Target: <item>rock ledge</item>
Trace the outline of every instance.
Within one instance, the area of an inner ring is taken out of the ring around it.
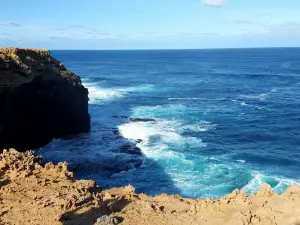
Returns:
[[[135,189],[131,186],[102,190],[92,181],[75,180],[72,175],[67,169],[67,163],[60,163],[56,165],[49,163],[43,166],[41,157],[35,157],[32,152],[21,153],[12,149],[4,150],[0,156],[0,224],[17,224],[22,225],[29,224],[36,225],[43,224],[48,225],[65,224],[80,225],[84,224],[109,225],[121,224],[128,225],[193,225],[197,224],[214,225],[222,224],[231,225],[300,225],[300,187],[295,185],[288,188],[286,192],[281,195],[274,195],[269,185],[263,185],[257,195],[252,194],[248,196],[243,190],[235,190],[231,193],[219,199],[189,199],[174,195],[163,194],[155,197],[135,193]]]

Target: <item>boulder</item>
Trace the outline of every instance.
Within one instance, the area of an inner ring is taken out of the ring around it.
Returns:
[[[0,149],[7,148],[15,148],[21,151],[37,148],[49,143],[52,139],[89,131],[90,127],[90,117],[88,113],[88,90],[83,86],[79,77],[65,68],[63,64],[51,56],[49,51],[36,49],[6,48],[0,48]]]

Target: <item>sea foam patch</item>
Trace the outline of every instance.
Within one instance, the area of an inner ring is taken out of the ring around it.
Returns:
[[[181,129],[180,131],[181,123],[177,121],[159,120],[154,121],[156,122],[138,122],[126,123],[118,127],[120,134],[124,137],[133,140],[142,140],[138,145],[143,151],[146,156],[151,148],[161,151],[162,150],[167,151],[172,150],[180,152],[185,148],[192,147],[197,147],[201,148],[206,146],[200,138],[185,136],[181,135]]]
[[[131,93],[136,92],[148,92],[153,90],[153,85],[141,85],[130,87],[110,88],[105,88],[101,87],[101,83],[99,82],[87,82],[90,80],[83,80],[86,81],[82,84],[89,90],[89,94],[90,102],[93,103],[99,103],[112,100],[123,97]]]
[[[264,183],[268,183],[276,193],[280,193],[284,192],[287,188],[288,187],[295,184],[300,186],[300,180],[284,178],[284,177],[266,175],[258,171],[254,171],[253,173],[252,171],[252,179],[242,188],[248,193],[256,193],[261,185]]]

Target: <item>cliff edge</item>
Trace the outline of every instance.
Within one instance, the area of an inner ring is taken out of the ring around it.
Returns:
[[[247,195],[243,190],[235,190],[231,193],[219,199],[188,199],[177,196],[172,196],[164,194],[154,197],[135,193],[135,189],[131,186],[102,190],[92,181],[75,180],[72,175],[67,169],[66,163],[60,163],[56,165],[49,163],[42,165],[42,158],[34,156],[31,152],[22,153],[12,150],[4,150],[0,157],[0,224],[37,225],[41,224],[50,225],[62,224],[69,225],[114,225],[118,224],[131,225],[214,225],[222,224],[227,225],[300,225],[300,186],[290,186],[287,191],[281,195],[273,193],[270,186],[265,183],[256,194]]]
[[[87,131],[90,129],[90,118],[88,112],[88,90],[83,86],[79,77],[65,68],[63,64],[51,56],[49,51],[37,49],[3,48],[0,47],[0,149],[5,148],[16,148],[21,151],[40,147],[46,144],[55,138]]]

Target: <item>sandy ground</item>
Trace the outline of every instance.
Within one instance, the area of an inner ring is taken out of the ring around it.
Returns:
[[[118,224],[133,225],[191,225],[219,225],[249,225],[300,225],[300,186],[291,186],[283,195],[277,195],[272,192],[269,185],[263,185],[257,194],[248,196],[242,191],[236,190],[220,199],[186,199],[179,196],[171,196],[164,194],[155,197],[151,197],[144,194],[136,194],[134,188],[130,186],[102,191],[93,181],[80,181],[73,179],[72,173],[68,171],[66,162],[57,165],[49,164],[43,165],[41,158],[34,156],[31,152],[19,153],[14,150],[4,151],[0,156],[0,224],[41,224],[45,225],[68,224],[83,225],[87,224],[110,225]]]

